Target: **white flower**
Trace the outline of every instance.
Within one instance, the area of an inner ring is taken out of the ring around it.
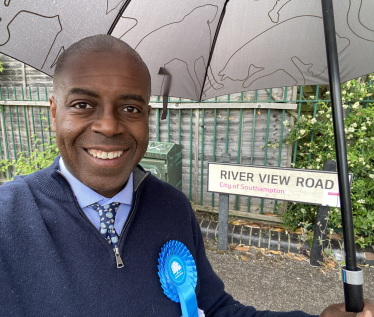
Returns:
[[[318,162],[322,161],[318,158],[315,160]]]
[[[357,127],[357,123],[354,122],[354,124],[353,122],[351,126],[353,127]]]
[[[352,127],[349,127],[348,130],[348,132],[353,132],[356,130]]]
[[[327,114],[326,117],[329,118],[330,118],[330,114]]]
[[[369,174],[369,177],[373,179],[374,179],[374,174]]]
[[[324,112],[325,111],[321,110],[317,112],[320,114],[324,114]]]
[[[304,135],[306,131],[304,130],[300,130],[299,133],[300,131],[300,135]]]
[[[311,120],[312,125],[313,124],[317,122],[318,121],[314,118],[312,119]]]
[[[367,129],[364,125],[363,127],[362,125],[361,130],[367,130]]]
[[[316,168],[319,169],[320,169],[320,166],[318,164]]]
[[[356,201],[361,204],[364,204],[365,202],[365,200],[363,199]]]
[[[364,143],[364,140],[362,139],[358,140],[362,143]]]
[[[345,89],[344,91],[343,89],[342,94],[345,95],[346,93]]]
[[[303,213],[307,212],[305,210],[305,209],[302,208],[301,211]]]
[[[311,94],[310,99],[315,99],[315,97],[316,96],[312,95]]]
[[[329,95],[331,93],[328,91],[326,91],[326,95]]]
[[[288,120],[284,120],[286,121],[283,121],[283,125],[288,126],[289,123]]]
[[[348,105],[344,104],[341,106],[345,109],[349,108],[348,107]]]
[[[359,162],[363,162],[364,160],[364,158],[360,157],[359,160]]]
[[[358,108],[359,106],[359,102],[357,102],[351,107],[354,109]]]

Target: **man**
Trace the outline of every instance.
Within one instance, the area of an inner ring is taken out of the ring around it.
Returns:
[[[180,304],[172,301],[164,295],[158,276],[157,260],[162,246],[170,240],[177,240],[185,244],[196,262],[198,278],[196,291],[198,307],[208,316],[310,316],[300,311],[287,313],[256,312],[253,307],[246,307],[235,301],[225,292],[223,283],[214,273],[205,255],[202,236],[188,200],[181,192],[144,171],[138,164],[147,149],[150,88],[150,75],[143,61],[127,44],[111,36],[99,35],[84,39],[73,45],[62,54],[56,64],[53,95],[50,99],[52,128],[56,133],[56,141],[61,154],[50,167],[0,186],[0,311],[2,316],[181,316]],[[342,306],[329,306],[321,316],[357,316],[353,313],[344,313]],[[373,304],[366,302],[367,312],[358,315],[369,317],[374,310]]]

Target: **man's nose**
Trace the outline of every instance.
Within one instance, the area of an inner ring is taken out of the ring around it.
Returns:
[[[122,124],[121,125],[120,120],[118,117],[119,115],[115,113],[114,109],[105,109],[95,121],[91,127],[92,131],[103,134],[107,137],[111,137],[124,132],[124,128]]]

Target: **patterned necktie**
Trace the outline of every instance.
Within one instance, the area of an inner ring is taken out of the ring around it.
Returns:
[[[116,232],[114,227],[115,217],[118,209],[121,204],[117,202],[113,202],[102,206],[97,203],[88,206],[98,211],[100,218],[100,231],[101,233],[112,247],[116,248],[118,241],[118,236]]]

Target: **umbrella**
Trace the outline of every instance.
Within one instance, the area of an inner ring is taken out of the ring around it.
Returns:
[[[363,307],[362,290],[357,272],[353,227],[340,91],[340,81],[345,81],[374,71],[374,62],[371,57],[374,50],[374,27],[373,22],[374,4],[369,0],[334,0],[335,24],[331,0],[313,0],[190,0],[186,1],[154,0],[84,0],[72,2],[67,0],[53,1],[44,0],[24,1],[4,0],[0,17],[0,51],[52,76],[58,55],[73,43],[87,36],[103,33],[111,34],[125,41],[137,50],[149,67],[152,78],[152,94],[187,98],[199,101],[230,93],[266,88],[299,85],[330,84],[333,109],[333,116],[346,257],[345,286],[346,307],[348,311],[361,311]]]

